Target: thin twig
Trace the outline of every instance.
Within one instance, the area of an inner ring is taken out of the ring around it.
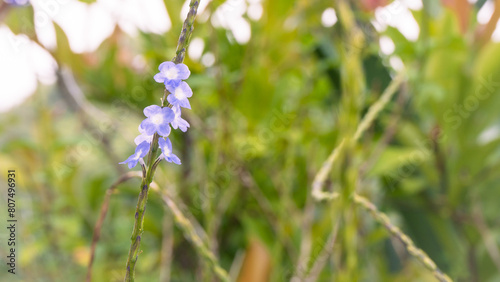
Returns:
[[[491,259],[495,265],[498,271],[500,271],[500,251],[496,242],[495,238],[492,233],[489,229],[479,206],[474,206],[474,213],[472,222],[475,224],[482,238],[487,251]]]
[[[396,132],[401,116],[403,112],[404,103],[406,100],[407,84],[403,83],[401,86],[401,90],[397,98],[396,104],[396,108],[393,112],[390,118],[391,122],[386,129],[382,137],[367,160],[360,166],[359,173],[361,179],[373,165],[374,165],[393,138]]]
[[[104,200],[102,204],[98,220],[95,225],[94,228],[91,246],[90,257],[89,263],[87,268],[87,272],[86,281],[89,282],[91,281],[93,263],[94,261],[96,247],[100,237],[102,226],[104,222],[109,207],[109,203],[111,198],[111,196],[114,192],[117,186],[126,181],[130,179],[135,177],[139,178],[143,177],[139,171],[132,171],[123,175],[108,188],[106,192]]]
[[[419,261],[428,269],[432,272],[436,279],[442,282],[447,282],[452,281],[450,277],[440,270],[432,259],[422,250],[417,247],[411,239],[396,226],[391,223],[387,215],[377,209],[375,205],[365,198],[356,194],[353,194],[353,202],[362,207],[368,211],[374,218],[378,222],[384,226],[390,233],[401,241],[405,245],[407,252]]]
[[[342,140],[340,144],[334,149],[328,158],[323,164],[321,168],[316,175],[313,181],[312,188],[312,196],[318,201],[327,200],[331,200],[335,199],[340,195],[336,192],[328,192],[322,191],[323,184],[324,184],[333,165],[339,157],[344,148],[345,140]]]
[[[357,128],[351,142],[355,143],[371,125],[377,116],[397,91],[399,87],[404,80],[404,73],[399,73],[384,91],[380,98],[369,109],[367,113],[363,118]],[[343,150],[347,141],[344,138],[340,143],[332,152],[328,158],[323,164],[314,179],[312,187],[312,196],[318,201],[335,199],[339,196],[337,192],[328,192],[322,191],[323,185],[327,178],[328,174],[332,168],[333,164],[337,161]]]
[[[189,239],[192,243],[195,248],[199,253],[209,264],[216,275],[223,281],[230,281],[229,276],[225,270],[220,266],[215,255],[211,252],[209,247],[207,247],[203,241],[198,235],[191,221],[187,219],[165,189],[161,190],[155,185],[151,185],[151,189],[158,192],[166,205],[171,211],[174,217],[176,224],[180,227],[187,239]]]
[[[295,268],[297,273],[294,275],[297,279],[301,279],[303,274],[307,274],[307,267],[309,262],[309,258],[311,253],[312,243],[312,228],[314,216],[315,208],[315,204],[314,200],[311,195],[308,194],[301,221],[301,227],[302,233],[298,260]]]
[[[335,243],[337,236],[339,228],[339,224],[340,220],[337,219],[332,232],[328,238],[328,240],[325,245],[316,259],[307,276],[304,280],[306,282],[312,282],[317,281],[319,275],[326,264],[327,261],[333,251],[333,247]]]
[[[371,125],[375,119],[397,91],[403,82],[405,77],[404,73],[399,73],[391,82],[387,88],[386,88],[381,96],[369,109],[367,113],[363,118],[358,126],[356,131],[354,135],[353,142],[357,142],[361,136]]]

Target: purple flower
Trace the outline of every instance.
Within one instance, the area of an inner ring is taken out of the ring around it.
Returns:
[[[141,134],[134,139],[134,143],[137,145],[138,145],[144,141],[151,143],[153,138],[154,134],[150,135],[146,134],[146,133],[145,129],[141,127],[141,125],[140,124],[138,129]]]
[[[190,102],[189,104],[188,98],[192,96],[192,91],[188,84],[183,81],[178,82],[180,83],[174,83],[167,85],[166,86],[167,89],[171,94],[168,95],[167,99],[169,103],[175,106],[178,106],[186,108],[191,109]]]
[[[161,157],[165,158],[166,161],[180,165],[181,163],[180,159],[174,154],[172,152],[172,144],[169,138],[163,139],[164,138],[159,138],[158,143],[162,153]]]
[[[169,123],[173,121],[175,116],[173,110],[167,107],[162,108],[156,105],[152,105],[145,108],[144,113],[147,118],[143,120],[140,126],[144,131],[145,135],[152,135],[156,132],[161,136],[165,137],[169,135],[171,130]]]
[[[142,158],[148,153],[150,148],[150,144],[145,141],[141,143],[136,147],[135,153],[128,158],[124,162],[120,162],[120,164],[123,164],[128,163],[128,168],[130,169],[136,166],[138,161]]]
[[[188,78],[190,74],[188,67],[184,64],[176,64],[172,62],[168,61],[169,62],[164,62],[160,64],[159,68],[158,68],[160,72],[154,76],[154,80],[159,83],[164,83],[166,86],[173,83],[177,83],[183,80]]]
[[[175,129],[179,128],[181,131],[186,132],[189,127],[190,127],[189,123],[185,120],[181,118],[181,108],[178,106],[173,106],[172,109],[175,115],[174,119],[171,123],[172,127]]]

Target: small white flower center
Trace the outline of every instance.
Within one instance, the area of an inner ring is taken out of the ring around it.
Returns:
[[[157,114],[151,117],[151,121],[156,125],[158,125],[162,124],[163,120],[163,118],[161,114]]]
[[[181,87],[177,87],[175,90],[175,94],[174,92],[175,97],[179,100],[185,99],[186,97],[185,93],[184,92]]]
[[[166,78],[170,80],[174,79],[177,79],[178,75],[178,71],[177,68],[173,67],[173,68],[168,69],[165,74]]]

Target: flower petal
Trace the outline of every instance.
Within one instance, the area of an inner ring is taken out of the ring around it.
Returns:
[[[157,131],[160,136],[166,137],[170,134],[171,130],[170,125],[168,123],[164,123],[158,126],[157,127]]]
[[[182,130],[180,131],[186,132],[187,130],[190,126],[190,124],[185,120],[181,118],[179,118],[178,125],[178,127]]]
[[[191,109],[191,107],[188,99],[186,98],[178,101],[178,105],[184,108]]]
[[[146,117],[149,117],[161,111],[161,107],[157,105],[153,105],[146,107],[143,111]]]
[[[134,143],[137,145],[145,141],[149,143],[151,143],[152,139],[153,139],[153,135],[148,135],[144,133],[144,134],[139,135],[134,139]]]
[[[136,166],[138,161],[139,160],[132,160],[134,161],[130,161],[128,164],[128,168],[130,169]]]
[[[134,155],[129,156],[129,158],[123,162],[118,163],[121,164],[128,164],[128,168],[130,169],[136,166],[137,163],[139,159],[137,157],[137,159],[135,158],[136,154],[132,154]]]
[[[144,127],[143,129],[140,123],[140,125],[138,126],[138,130],[141,134],[145,133]]]
[[[193,92],[192,91],[192,90],[186,82],[182,81],[179,86],[182,90],[186,97],[192,97]]]
[[[165,108],[162,108],[163,121],[167,124],[173,121],[175,117],[175,113],[174,112],[171,108],[167,107],[163,107]]]
[[[181,164],[181,160],[175,155],[173,154],[169,154],[171,155],[167,158],[165,158],[167,161],[172,163],[180,165]]]
[[[148,135],[153,135],[156,131],[156,126],[155,124],[151,122],[150,118],[148,118],[142,121],[140,126],[144,129],[144,132]]]
[[[181,79],[186,79],[190,76],[190,72],[188,67],[184,64],[180,63],[182,64],[177,64],[176,66],[178,70],[178,78]]]
[[[168,138],[166,138],[165,143],[166,147],[170,153],[171,151],[172,153],[172,144],[170,139]]]
[[[163,73],[162,75],[161,71],[159,74],[158,72],[155,76],[154,74],[154,80],[159,83],[164,83],[165,81],[165,77]]]
[[[166,62],[161,63],[158,68],[160,72],[164,72],[168,70],[170,68],[175,66],[175,64],[174,63],[170,61],[166,61]]]
[[[167,101],[171,104],[175,106],[178,106],[179,105],[179,101],[178,100],[175,96],[176,95],[170,94],[167,97]]]
[[[159,138],[158,140],[158,144],[160,148],[160,149],[164,150],[162,149],[165,145],[166,147],[166,142],[164,138]]]
[[[166,80],[164,84],[165,84],[166,89],[171,93],[174,93],[176,88],[179,87],[182,81],[180,80]]]
[[[137,146],[135,153],[136,151],[136,155],[140,156],[137,159],[145,157],[148,153],[150,148],[150,144],[147,142],[145,141],[141,143]]]

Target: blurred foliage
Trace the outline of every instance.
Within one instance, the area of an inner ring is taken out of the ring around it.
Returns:
[[[500,64],[500,44],[481,39],[482,26],[474,20],[483,0],[471,6],[465,31],[460,28],[460,18],[455,10],[437,1],[424,1],[424,9],[411,11],[421,31],[417,41],[409,41],[394,26],[378,33],[370,24],[374,12],[361,8],[357,0],[350,3],[357,28],[361,29],[365,44],[346,47],[346,32],[339,22],[329,29],[321,25],[321,14],[333,1],[263,1],[263,17],[257,21],[251,20],[251,40],[242,46],[234,41],[228,30],[213,27],[209,21],[195,23],[194,37],[203,38],[206,52],[213,53],[217,61],[210,68],[187,56],[185,62],[193,72],[188,81],[194,93],[186,118],[192,125],[187,133],[172,132],[174,150],[183,161],[183,166],[162,163],[155,177],[157,183],[177,196],[184,211],[198,221],[206,232],[208,241],[225,269],[239,269],[243,252],[252,253],[251,242],[261,242],[269,257],[269,281],[286,281],[301,272],[297,261],[303,244],[310,246],[306,267],[318,257],[338,217],[335,203],[315,203],[310,195],[312,179],[331,151],[345,135],[344,102],[352,93],[342,90],[346,78],[344,50],[359,49],[362,104],[356,114],[359,119],[378,98],[396,72],[390,62],[400,58],[409,78],[348,157],[360,175],[353,189],[369,198],[452,278],[459,281],[500,281],[499,264],[500,221],[498,215],[500,152],[499,148]],[[73,54],[63,30],[56,26],[57,50],[51,51],[61,70],[70,70],[88,102],[86,110],[75,108],[62,84],[40,85],[34,95],[23,104],[0,116],[0,170],[15,168],[18,175],[19,274],[22,281],[79,281],[85,276],[93,230],[106,190],[124,170],[112,157],[123,160],[134,150],[133,141],[145,106],[159,103],[164,88],[151,79],[160,63],[173,57],[182,22],[178,18],[181,1],[165,1],[174,27],[164,35],[141,33],[134,39],[118,29],[93,53]],[[145,228],[136,275],[138,281],[157,281],[171,262],[171,281],[213,281],[213,274],[182,234],[172,226],[172,216],[155,193],[151,192],[145,219]],[[357,278],[368,281],[428,281],[434,278],[425,268],[407,254],[406,250],[366,213],[358,210],[354,221],[340,224],[340,230],[353,229]],[[123,279],[138,192],[137,179],[120,185],[112,200],[97,249],[93,271],[94,281],[117,281]],[[318,280],[325,282],[345,277],[346,263],[344,240],[338,239]],[[3,21],[16,33],[23,33],[36,40],[33,28],[21,28],[20,20],[33,23],[31,7],[11,9]],[[388,56],[379,50],[379,36],[387,36],[395,43],[395,51]],[[169,251],[168,238],[173,240],[172,261],[168,262],[161,256]],[[341,176],[335,170],[327,189],[334,189]],[[213,1],[204,12],[212,14],[223,1]],[[2,263],[0,281],[10,280]],[[144,67],[133,63],[138,59],[145,61]],[[6,202],[3,191],[0,200]]]

